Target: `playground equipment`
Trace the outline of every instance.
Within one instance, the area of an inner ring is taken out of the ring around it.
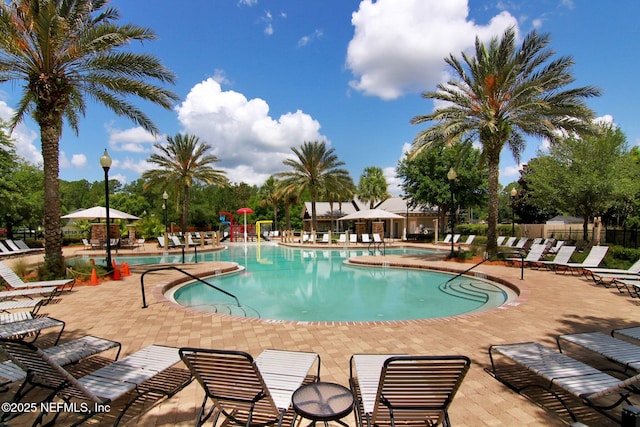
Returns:
[[[230,228],[229,235],[230,241],[232,242],[234,241],[233,224],[233,213],[229,212],[219,212],[221,225],[222,224],[229,224],[229,230]],[[226,220],[226,216],[228,216],[230,220]],[[221,238],[221,242],[224,238],[224,235],[222,240]]]
[[[261,230],[261,224],[271,224],[274,222],[271,220],[262,220],[256,222],[256,230],[258,243],[260,243],[262,235]]]
[[[247,226],[246,215],[254,213],[253,209],[246,207],[244,207],[237,210],[237,213],[245,215],[244,216],[244,227],[243,231],[244,237],[244,241],[246,244],[247,240]]]

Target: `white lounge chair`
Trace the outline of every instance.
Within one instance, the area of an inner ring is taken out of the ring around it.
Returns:
[[[459,240],[461,236],[460,234],[454,234],[453,239],[453,244],[458,243]]]
[[[367,244],[371,243],[370,237],[369,234],[365,233],[361,235],[361,241],[363,244]]]
[[[489,353],[493,375],[499,380],[509,385],[507,376],[502,377],[499,371],[495,355],[499,354],[525,368],[537,376],[545,380],[546,387],[563,405],[568,411],[573,420],[577,421],[576,417],[560,396],[555,390],[559,389],[574,396],[587,405],[613,418],[606,410],[611,409],[624,402],[629,402],[628,398],[632,391],[640,380],[640,375],[621,380],[557,351],[548,348],[540,344],[532,342],[490,346]],[[519,392],[532,385],[528,384],[518,387],[510,383],[512,388]],[[508,376],[513,378],[513,370],[510,366]],[[535,386],[541,387],[543,383],[536,383]]]
[[[606,285],[617,278],[628,279],[640,279],[640,259],[627,269],[592,268],[588,268],[584,269],[585,275],[590,276],[595,283],[600,284],[604,284]]]
[[[5,323],[0,323],[0,338],[15,338],[24,339],[29,336],[32,342],[36,340],[41,332],[48,329],[60,328],[57,336],[53,345],[56,345],[65,327],[65,323],[57,319],[49,317],[42,317],[34,318],[32,312],[18,312],[2,315],[6,320],[1,320]]]
[[[617,329],[613,329],[610,334],[615,337],[616,335],[621,336],[627,339],[636,340],[634,341],[640,342],[640,326],[635,326],[631,327]]]
[[[520,263],[523,265],[527,265],[531,263],[535,263],[539,262],[546,248],[545,244],[533,244],[530,249],[526,256],[522,258],[518,258],[514,257],[508,258],[505,260],[513,263]]]
[[[83,359],[117,348],[117,351],[113,360],[117,360],[119,356],[122,345],[118,342],[92,336],[85,336],[62,344],[43,349],[43,353],[55,361],[61,366],[71,365]],[[29,390],[24,388],[31,383],[31,378],[27,377],[27,373],[18,366],[11,359],[0,363],[0,386],[4,386],[17,381],[26,380],[20,387],[16,394],[15,400],[20,401]]]
[[[512,247],[516,241],[518,239],[515,237],[509,237],[506,241],[502,246],[508,247]]]
[[[609,360],[619,364],[624,368],[624,372],[630,370],[640,372],[640,346],[616,338],[600,332],[587,332],[583,333],[567,334],[557,336],[558,349],[563,353],[562,342],[568,342],[593,352],[599,354]]]
[[[212,425],[216,425],[220,415],[240,425],[284,425],[283,421],[286,415],[293,415],[291,404],[293,393],[304,383],[319,381],[320,369],[320,357],[314,353],[292,351],[266,350],[254,360],[252,356],[242,351],[220,350],[184,347],[180,349],[180,356],[204,390],[205,394],[195,426],[203,425],[212,416]],[[311,374],[313,365],[317,365],[317,374]],[[209,400],[213,403],[207,410],[207,405]]]
[[[341,244],[346,244],[346,234],[343,233],[339,235],[338,243]]]
[[[71,290],[75,283],[75,278],[70,279],[50,280],[29,282],[25,282],[8,266],[2,261],[0,261],[0,275],[11,288],[16,289],[21,289],[39,287],[47,287],[54,286],[58,287],[61,291],[65,290],[65,287],[69,286],[69,290]]]
[[[555,269],[557,273],[559,271],[565,272],[569,271],[572,272],[581,272],[588,268],[596,268],[601,262],[604,258],[608,250],[608,246],[593,246],[586,257],[583,262],[579,263],[565,262],[567,263],[556,263]]]
[[[152,345],[80,377],[74,376],[54,359],[32,344],[17,340],[0,339],[0,345],[14,363],[25,368],[35,377],[40,385],[57,392],[48,394],[47,400],[51,402],[56,396],[68,405],[75,403],[78,408],[84,408],[77,414],[84,417],[78,424],[100,413],[100,408],[104,408],[121,399],[128,398],[121,413],[116,418],[115,425],[119,422],[126,411],[141,397],[145,397],[145,409],[150,409],[147,400],[156,401],[158,393],[163,392],[169,397],[183,388],[191,382],[192,378],[188,371],[171,367],[181,362],[177,348]],[[162,388],[144,384],[153,384],[154,378],[162,373]],[[51,420],[40,420],[54,424],[60,412],[56,412]],[[46,404],[37,408],[46,408]]]
[[[496,240],[496,242],[497,246],[501,246],[505,240],[506,238],[506,236],[498,236]]]
[[[450,243],[452,238],[452,234],[447,234],[443,240],[442,239],[442,243]]]
[[[349,235],[349,243],[356,244],[357,244],[357,234],[354,233]]]
[[[330,243],[330,239],[329,233],[324,233],[322,239],[322,243],[326,244]]]
[[[476,236],[477,235],[469,235],[465,241],[461,243],[467,245],[471,245],[473,242]]]
[[[560,262],[560,264],[569,262],[570,259],[574,252],[575,252],[576,248],[575,246],[562,246],[559,250],[554,259],[550,261],[542,260],[536,263],[537,266],[544,267],[551,270],[555,269],[556,264]]]

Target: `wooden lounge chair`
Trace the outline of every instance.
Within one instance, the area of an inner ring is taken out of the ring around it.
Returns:
[[[75,283],[75,278],[68,279],[50,280],[29,282],[25,282],[8,266],[2,261],[0,261],[0,275],[9,286],[14,289],[20,289],[42,287],[49,287],[53,286],[58,287],[63,292],[68,285],[70,291],[72,289]]]
[[[318,381],[320,373],[320,362],[318,354],[294,351],[266,350],[254,360],[252,356],[244,352],[239,351],[190,348],[180,348],[180,356],[205,391],[205,394],[195,426],[200,426],[213,416],[212,426],[216,424],[220,415],[226,418],[227,422],[249,426],[282,425],[284,419],[294,412],[290,410],[292,394],[304,383]],[[310,374],[313,364],[317,364],[317,374]],[[207,405],[209,398],[213,403],[208,410]]]
[[[350,386],[356,400],[355,409],[358,426],[381,426],[394,425],[411,426],[450,425],[448,409],[470,366],[470,360],[464,356],[400,356],[372,354],[356,354],[350,358]]]
[[[8,354],[12,361],[26,370],[36,386],[50,390],[47,401],[52,402],[57,396],[67,405],[75,403],[77,408],[83,408],[76,414],[83,417],[76,425],[81,423],[110,407],[112,412],[117,401],[126,401],[114,424],[118,424],[124,414],[139,398],[146,397],[156,400],[158,395],[172,396],[191,382],[192,378],[186,370],[171,367],[181,362],[177,348],[154,345],[149,346],[124,358],[107,365],[81,377],[75,377],[54,359],[32,344],[17,340],[0,339],[0,346]],[[47,412],[40,412],[36,423],[46,423]],[[56,412],[48,422],[53,425],[57,418],[63,412]],[[154,378],[162,376],[162,381],[155,385]],[[46,408],[46,404],[37,408]]]
[[[601,371],[564,354],[534,342],[520,343],[490,346],[489,353],[494,377],[518,392],[530,387],[541,387],[552,394],[563,406],[567,410],[573,421],[578,421],[574,413],[570,409],[565,400],[557,391],[561,390],[577,398],[584,404],[619,422],[609,410],[618,406],[624,402],[631,404],[629,397],[634,387],[640,380],[640,375],[622,380]],[[516,386],[508,382],[506,378],[501,376],[495,357],[496,352],[544,380],[543,382],[527,383],[521,386]]]

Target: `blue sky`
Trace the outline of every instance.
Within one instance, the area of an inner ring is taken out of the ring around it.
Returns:
[[[60,177],[65,180],[103,180],[99,158],[106,147],[114,161],[110,176],[128,184],[150,167],[146,160],[152,152],[152,143],[178,133],[192,133],[212,146],[214,153],[222,160],[215,166],[226,171],[230,181],[261,185],[268,176],[284,169],[281,161],[292,154],[290,147],[312,140],[327,141],[348,169],[356,183],[366,166],[383,167],[393,194],[399,194],[394,168],[421,127],[408,124],[412,117],[433,111],[433,102],[420,97],[422,91],[431,90],[448,76],[443,57],[472,49],[476,35],[485,41],[514,25],[522,36],[534,29],[551,35],[551,48],[558,54],[574,57],[575,86],[594,85],[602,88],[603,96],[588,101],[597,116],[613,120],[627,136],[630,146],[640,144],[640,126],[635,105],[640,97],[637,80],[640,37],[636,20],[640,13],[640,2],[629,0],[611,2],[570,0],[502,1],[446,0],[189,0],[182,3],[166,0],[112,0],[111,5],[121,10],[121,24],[130,23],[153,28],[159,39],[131,49],[154,54],[177,75],[177,84],[171,89],[181,97],[172,110],[166,111],[147,103],[137,102],[158,126],[162,134],[157,138],[98,105],[90,104],[77,136],[66,127],[60,145]],[[18,153],[31,162],[41,162],[39,128],[28,120],[18,127],[13,135]],[[19,87],[0,84],[0,118],[8,119],[19,99]],[[517,180],[519,167],[506,149],[501,160],[501,182],[505,184]],[[534,157],[545,141],[529,139],[521,163]]]

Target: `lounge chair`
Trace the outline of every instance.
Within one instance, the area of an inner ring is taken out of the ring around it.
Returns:
[[[23,240],[19,239],[14,239],[13,241],[14,243],[20,250],[28,252],[40,252],[44,250],[41,248],[32,248],[27,245]]]
[[[604,258],[608,250],[608,246],[593,246],[589,252],[587,256],[582,263],[574,263],[570,262],[560,263],[556,263],[555,270],[556,272],[561,271],[566,273],[567,271],[574,272],[582,273],[585,269],[590,268],[596,268],[601,262]]]
[[[458,243],[459,240],[461,236],[460,234],[454,234],[453,239],[453,244]]]
[[[501,246],[505,240],[506,238],[506,236],[498,236],[496,240],[496,242],[497,246]]]
[[[558,253],[560,249],[565,243],[565,241],[561,240],[556,240],[555,243],[550,244],[549,248],[547,251],[547,253],[552,254],[558,254]]]
[[[349,243],[352,244],[357,244],[357,234],[350,234],[349,237]]]
[[[92,246],[88,239],[84,238],[82,240],[83,245],[83,249],[86,250],[91,250],[92,248]]]
[[[616,329],[612,329],[611,334],[614,338],[616,336],[620,336],[626,339],[630,339],[635,341],[640,342],[640,326],[636,326],[632,327]]]
[[[122,345],[118,342],[92,336],[85,336],[62,344],[43,349],[43,353],[54,360],[61,366],[65,366],[76,363],[83,359],[102,353],[108,350],[118,348],[113,360],[117,360],[119,356]],[[26,388],[25,387],[38,384],[32,384],[33,378],[18,366],[11,359],[0,363],[0,386],[4,386],[17,381],[26,379],[17,391],[14,400],[19,402],[32,387]]]
[[[537,262],[536,265],[540,267],[544,267],[550,270],[553,270],[557,264],[561,264],[569,262],[570,259],[574,252],[575,252],[576,248],[575,246],[562,246],[559,250],[554,259],[550,261],[542,260]]]
[[[33,298],[35,299],[17,300],[8,300],[0,302],[0,313],[8,313],[14,310],[18,310],[31,309],[31,312],[35,315],[43,303],[43,298]]]
[[[619,422],[614,416],[606,411],[616,407],[624,402],[631,404],[628,398],[634,387],[640,380],[640,374],[624,380],[619,379],[581,362],[567,355],[533,342],[489,346],[489,354],[494,377],[512,388],[519,393],[527,387],[541,387],[552,394],[559,400],[574,421],[579,421],[564,400],[555,390],[559,389],[578,398],[586,405]],[[509,374],[502,377],[497,366],[495,356],[496,352],[501,355],[546,381],[542,383],[538,382],[517,386],[508,382],[507,377],[513,378],[513,371],[509,369]],[[615,398],[614,404],[610,402]]]
[[[54,287],[30,288],[14,290],[6,291],[0,291],[0,301],[11,300],[22,297],[26,297],[27,299],[31,299],[35,295],[43,297],[43,304],[48,303],[58,292],[58,288]]]
[[[346,244],[346,234],[343,233],[339,235],[338,243],[341,244]]]
[[[324,233],[322,239],[322,243],[328,244],[329,242],[330,244],[329,233]]]
[[[615,277],[611,283],[616,286],[618,290],[622,293],[626,290],[632,298],[636,298],[640,297],[640,277],[629,278],[619,277]]]
[[[518,239],[515,237],[509,237],[506,241],[502,246],[508,247],[512,247],[516,241]]]
[[[196,243],[192,238],[191,234],[189,233],[187,233],[186,236],[186,242],[189,247],[192,247],[200,245],[198,244],[200,243]]]
[[[513,246],[514,248],[519,249],[525,249],[525,247],[529,239],[527,237],[523,237],[519,239],[518,239],[517,243]]]
[[[606,284],[616,278],[620,277],[624,279],[633,279],[634,277],[640,280],[640,259],[627,269],[592,268],[588,268],[584,269],[585,274],[593,279],[596,284]]]
[[[369,234],[365,233],[361,235],[361,242],[368,245],[371,241]]]
[[[20,289],[40,287],[48,287],[53,286],[58,287],[60,291],[64,291],[65,287],[69,286],[69,290],[73,289],[75,282],[75,278],[69,279],[50,280],[29,282],[25,282],[10,268],[4,262],[0,261],[0,275],[11,288],[16,289]]]
[[[116,418],[115,425],[119,422],[127,410],[141,397],[156,398],[160,393],[171,396],[189,384],[192,378],[188,371],[171,367],[181,362],[177,348],[152,345],[121,359],[80,377],[76,377],[40,349],[32,344],[17,340],[0,339],[0,345],[14,363],[26,369],[30,376],[37,381],[38,386],[51,391],[44,403],[51,402],[57,395],[67,406],[75,402],[75,407],[80,408],[77,416],[84,416],[76,425],[83,422],[109,407],[113,410],[112,403],[128,398],[124,408]],[[56,412],[49,422],[53,425],[61,412]],[[47,414],[41,411],[37,421],[43,422]],[[156,386],[154,382],[156,376],[163,378]],[[37,407],[43,409],[46,405]]]
[[[294,415],[290,409],[292,394],[304,383],[318,381],[320,373],[320,360],[318,354],[294,351],[266,350],[254,360],[252,356],[242,351],[219,350],[184,347],[180,349],[180,356],[205,391],[205,395],[195,425],[200,426],[213,416],[212,425],[216,425],[219,415],[225,417],[227,421],[241,425],[256,426],[273,424],[281,426],[286,415]],[[313,364],[317,364],[317,375],[310,374]],[[207,409],[208,399],[212,400],[212,405]]]
[[[584,333],[566,334],[557,336],[556,338],[559,351],[563,352],[562,345],[563,342],[568,342],[598,354],[613,362],[620,364],[624,369],[623,374],[630,370],[640,373],[640,346],[624,341],[600,332],[586,332]]]
[[[477,235],[469,235],[465,241],[461,243],[467,245],[471,245],[473,242],[476,236]]]
[[[512,257],[505,260],[512,263],[520,263],[524,266],[525,265],[534,264],[539,262],[546,248],[545,244],[535,244],[531,246],[529,251],[525,257],[521,258]]]
[[[20,312],[5,316],[7,317],[12,316],[15,321],[7,321],[0,324],[0,338],[5,338],[24,339],[31,336],[31,342],[35,341],[43,330],[56,328],[60,328],[53,345],[57,344],[65,327],[64,321],[49,317],[44,317],[34,318],[32,312]]]
[[[452,238],[452,234],[447,234],[444,239],[443,239],[441,243],[450,243]]]
[[[3,241],[3,242],[10,252],[14,254],[23,254],[29,252],[31,251],[27,249],[27,250],[19,248],[12,240],[8,239],[7,239]]]
[[[470,360],[464,356],[402,356],[371,354],[356,354],[350,358],[350,377],[349,382],[356,401],[355,405],[356,419],[359,426],[376,426],[395,425],[430,426],[441,425],[450,426],[448,409],[470,366]]]
[[[182,243],[177,235],[173,235],[169,236],[169,238],[172,243],[172,247],[184,247],[185,245],[186,244]]]

